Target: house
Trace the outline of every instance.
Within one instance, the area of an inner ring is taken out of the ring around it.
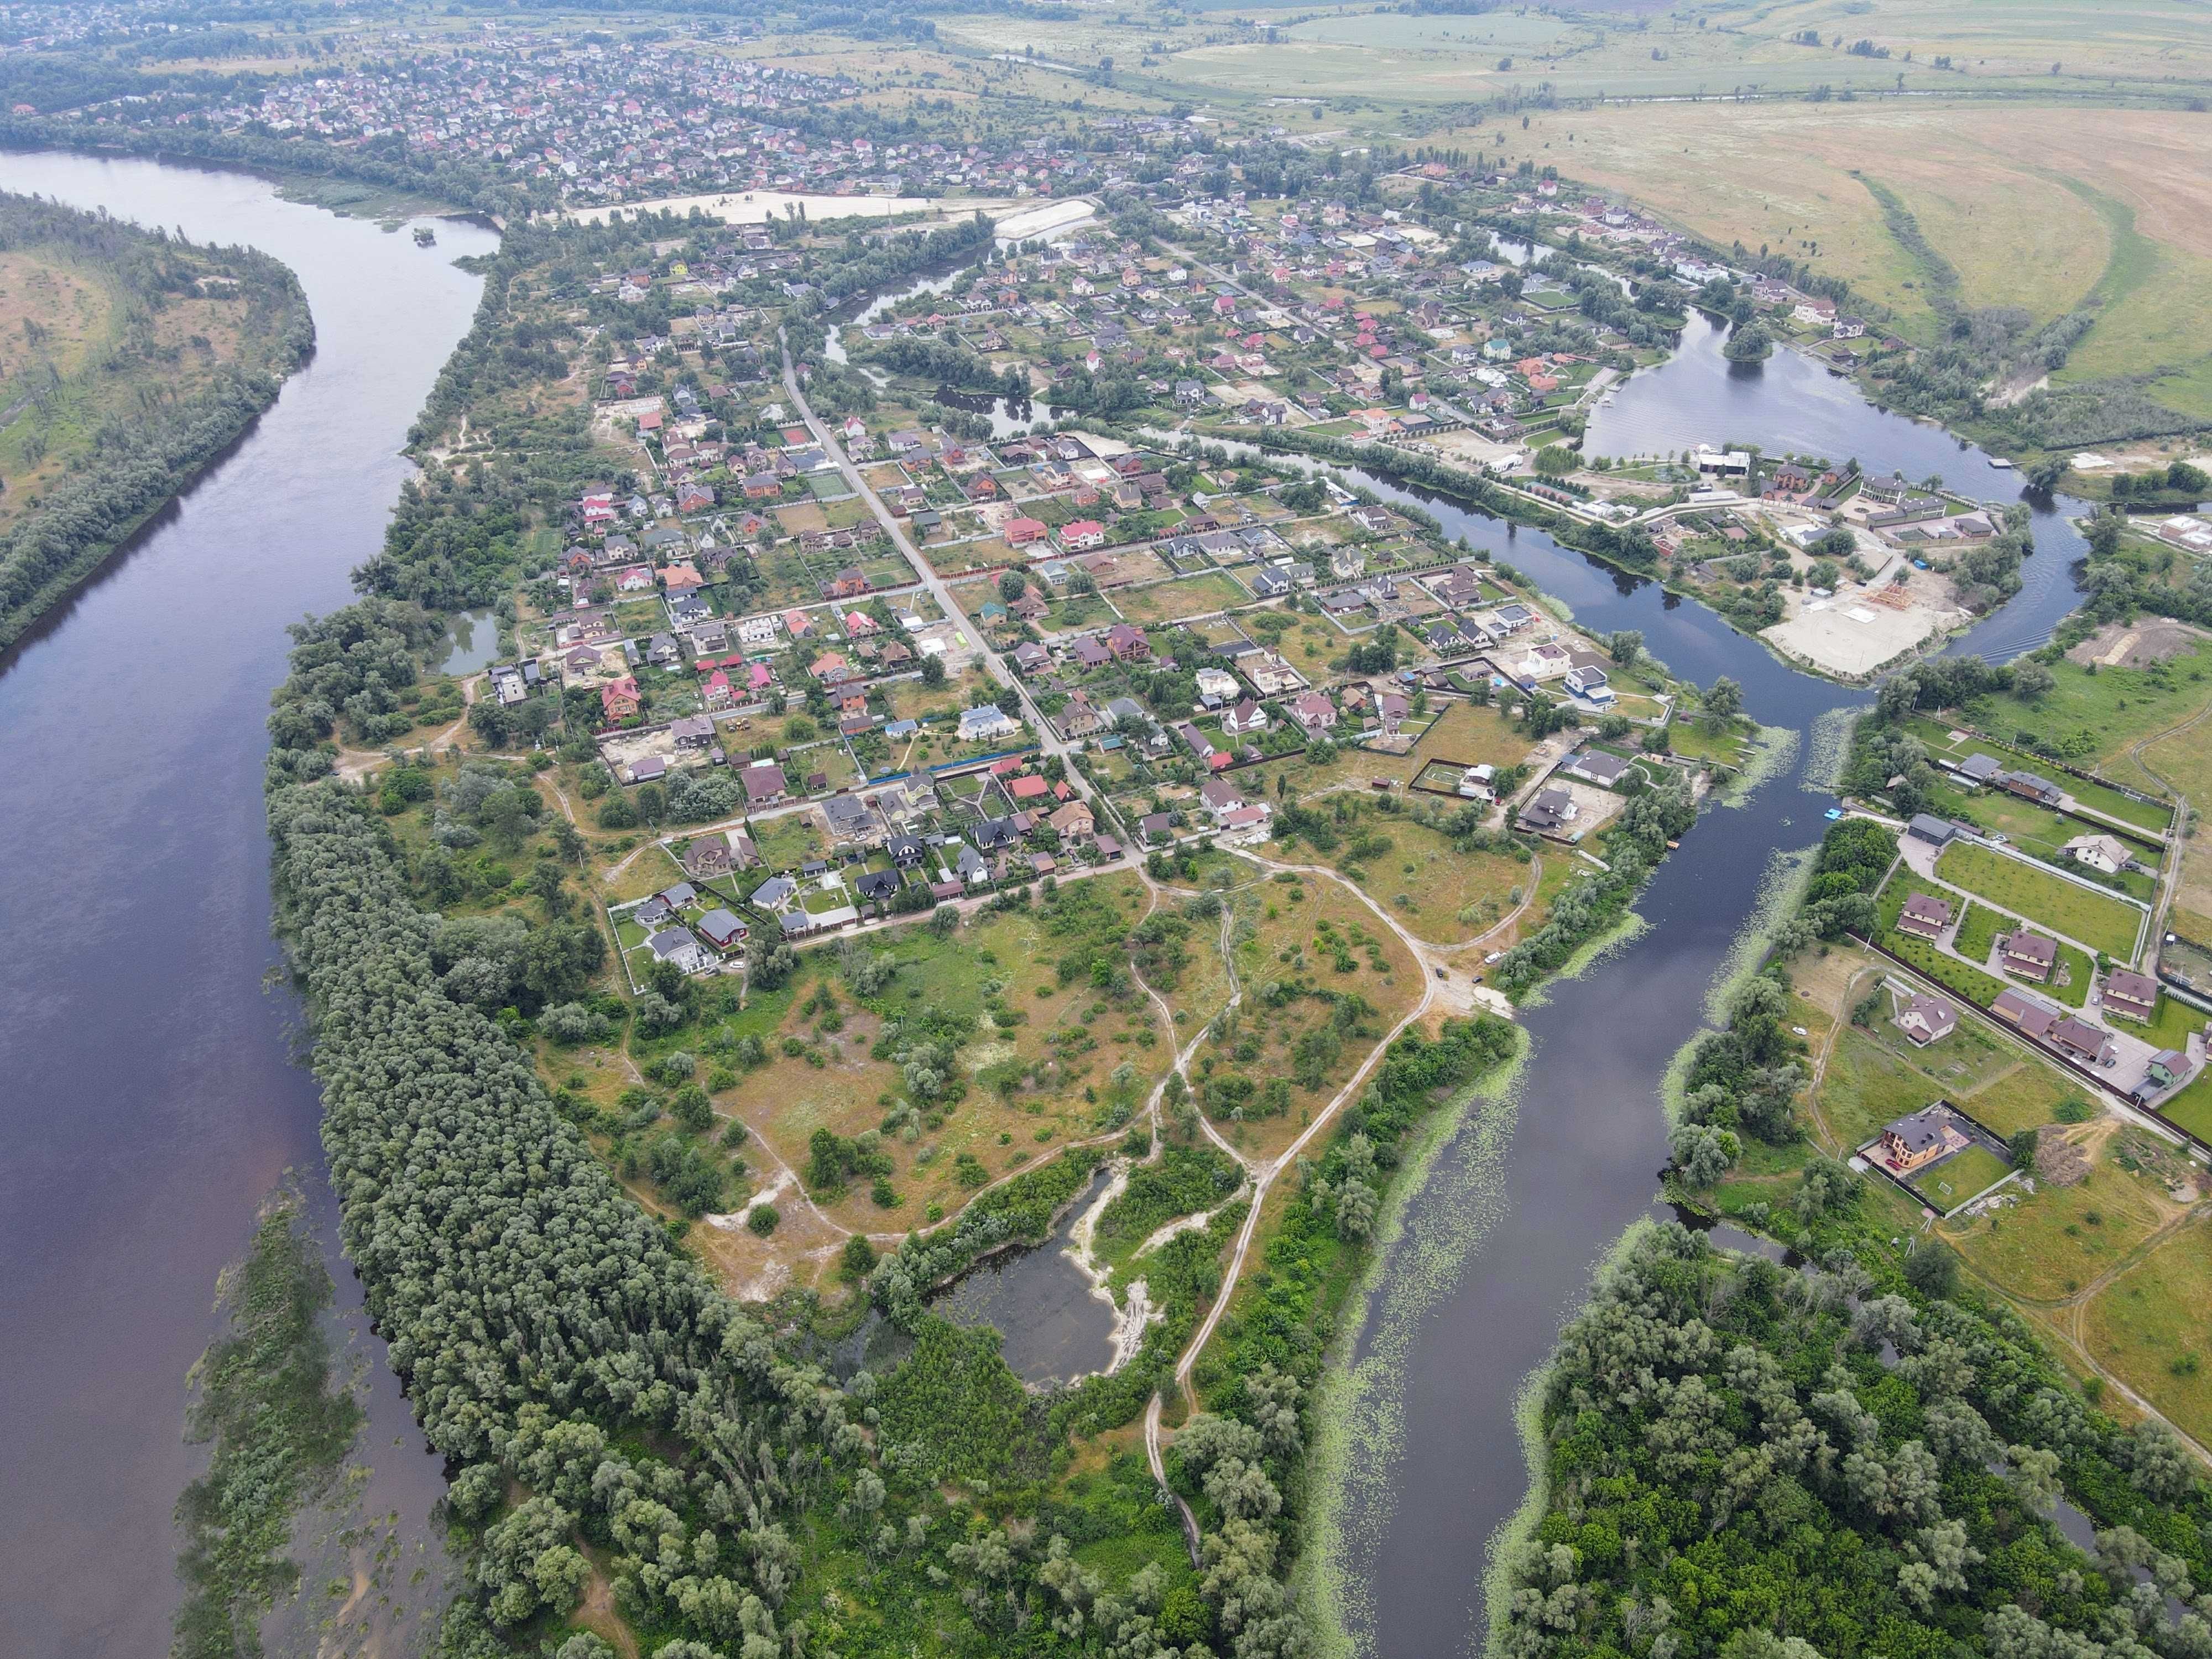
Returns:
[[[601,686],[601,695],[604,717],[609,724],[614,724],[636,716],[641,712],[641,698],[635,677],[626,675]]]
[[[1623,758],[1595,750],[1583,750],[1571,755],[1561,763],[1559,769],[1565,774],[1610,789],[1632,769],[1632,763]]]
[[[1065,838],[1088,838],[1095,833],[1095,818],[1089,804],[1079,799],[1068,802],[1052,813],[1048,820],[1054,830]]]
[[[2107,874],[2116,873],[2128,863],[2130,856],[2126,846],[2115,836],[2108,834],[2095,834],[2079,836],[2066,842],[2062,850],[2076,863]]]
[[[1962,780],[1978,787],[1988,783],[2002,770],[2001,763],[1987,754],[1978,752],[1959,764],[1958,772]]]
[[[705,749],[712,746],[714,732],[714,722],[704,714],[679,717],[671,725],[671,735],[678,749]]]
[[[1990,1006],[1992,1015],[2005,1021],[2032,1038],[2045,1038],[2061,1018],[2060,1011],[2008,988],[1998,995]]]
[[[2117,1057],[2117,1048],[2110,1036],[2100,1029],[2077,1018],[2069,1017],[2060,1019],[2051,1030],[2047,1040],[2059,1053],[2084,1065],[2106,1066]]]
[[[860,875],[855,884],[855,890],[860,898],[868,901],[879,902],[889,899],[897,893],[902,884],[902,877],[895,870],[869,872]]]
[[[1278,653],[1267,652],[1253,654],[1240,661],[1239,669],[1261,696],[1275,696],[1297,690],[1305,685],[1304,678]]]
[[[957,734],[962,742],[997,740],[1022,730],[1021,721],[991,703],[963,710],[960,717]]]
[[[1139,833],[1146,843],[1155,847],[1166,845],[1174,840],[1175,835],[1171,813],[1162,811],[1143,816],[1139,822]]]
[[[686,873],[696,879],[703,879],[732,872],[735,857],[728,842],[719,835],[696,838],[683,854],[680,862]]]
[[[888,843],[887,849],[895,864],[902,870],[920,867],[926,855],[926,844],[912,833],[902,832],[892,836]]]
[[[2057,941],[2021,927],[2005,937],[2000,946],[2000,963],[2006,972],[2047,983],[2057,964]]]
[[[1939,848],[1948,845],[1956,836],[1956,830],[1951,823],[1930,814],[1922,813],[1915,816],[1907,825],[1906,833],[1909,836]]]
[[[1328,698],[1319,692],[1308,690],[1291,702],[1289,709],[1290,716],[1310,737],[1332,729],[1339,722],[1339,710]]]
[[[789,786],[780,765],[771,761],[758,761],[747,765],[740,771],[740,778],[745,790],[749,805],[757,807],[781,803],[785,798]],[[756,908],[763,908],[756,899]]]
[[[799,893],[798,883],[789,876],[779,874],[767,881],[750,896],[749,903],[754,909],[772,912],[789,902]]]
[[[1026,546],[1044,538],[1048,532],[1048,526],[1041,521],[1025,517],[1015,517],[1007,520],[1002,527],[1002,534],[1010,545],[1018,548]]]
[[[635,784],[658,781],[665,776],[667,770],[666,757],[657,754],[645,756],[634,763],[627,769],[627,781]]]
[[[1955,1126],[1948,1105],[1939,1103],[1885,1127],[1878,1138],[1881,1158],[1894,1172],[1913,1171],[1968,1145],[1967,1137]]]
[[[665,928],[651,935],[646,942],[656,962],[671,962],[686,975],[703,972],[713,965],[713,960],[696,937],[686,927],[677,926]]]
[[[1518,814],[1516,828],[1547,836],[1562,835],[1579,814],[1579,807],[1565,788],[1550,788],[1540,791]]]
[[[1924,1047],[1942,1039],[1955,1030],[1958,1021],[1957,1009],[1937,997],[1916,994],[1894,1023],[1916,1046]]]
[[[1223,778],[1213,778],[1201,787],[1200,793],[1202,805],[1218,819],[1227,813],[1244,806],[1246,803],[1241,791],[1233,782]]]
[[[1125,662],[1150,660],[1152,650],[1149,641],[1141,629],[1125,623],[1115,624],[1106,632],[1105,643],[1107,649],[1116,660]]]
[[[971,836],[976,846],[987,851],[996,851],[1010,847],[1021,839],[1023,830],[1012,817],[983,818],[973,829]]]
[[[1059,533],[1059,543],[1062,549],[1068,551],[1086,550],[1102,546],[1105,539],[1104,526],[1097,521],[1085,519],[1074,520],[1062,526]]]
[[[988,863],[974,849],[962,843],[958,848],[954,866],[958,880],[968,885],[987,883],[992,878]]]
[[[828,585],[827,596],[834,599],[863,595],[871,591],[871,581],[858,567],[848,567],[839,572]]]
[[[743,943],[749,934],[748,925],[726,908],[717,908],[702,917],[697,926],[697,933],[717,951],[726,952]]]
[[[2186,1082],[2193,1073],[2195,1066],[2184,1052],[2173,1050],[2163,1050],[2153,1055],[2148,1063],[2145,1074],[2131,1093],[2131,1098],[2139,1105],[2147,1103],[2153,1097]]]
[[[1257,842],[1267,838],[1272,817],[1272,810],[1267,803],[1261,802],[1242,806],[1221,816],[1218,824],[1225,840],[1233,842]]]
[[[1249,580],[1249,586],[1255,597],[1265,599],[1286,596],[1292,591],[1293,580],[1287,572],[1277,567],[1268,566],[1255,572]]]
[[[1610,687],[1605,670],[1595,666],[1585,665],[1570,668],[1563,683],[1571,693],[1598,707],[1608,706],[1616,701],[1616,695]]]
[[[1998,774],[1995,784],[2008,792],[2046,806],[2056,807],[2063,800],[2063,793],[2057,785],[2036,775],[2022,770],[2013,770]]]
[[[1042,799],[1050,793],[1050,785],[1042,775],[1031,774],[1008,779],[1006,784],[1008,794],[1017,803]]]
[[[1459,797],[1487,803],[1495,800],[1496,767],[1489,763],[1482,763],[1465,769],[1455,792]]]
[[[1078,639],[1071,648],[1071,653],[1079,667],[1086,669],[1099,667],[1112,660],[1111,654],[1095,636],[1085,635]]]
[[[1195,685],[1204,706],[1212,708],[1237,698],[1243,689],[1235,677],[1224,670],[1209,665],[1198,668],[1195,676]]]
[[[1247,696],[1222,715],[1221,728],[1228,735],[1242,735],[1267,731],[1269,722],[1265,710],[1252,698]]]
[[[1914,893],[1908,896],[1897,924],[1898,930],[1926,940],[1936,940],[1951,922],[1952,910],[1948,902],[1934,895]]]
[[[2103,1006],[2106,1014],[2144,1021],[2149,1021],[2156,1014],[2159,988],[2155,979],[2128,969],[2113,969],[2106,976],[2103,988]]]
[[[842,842],[872,840],[877,826],[873,816],[860,799],[852,795],[838,794],[823,803],[823,814],[832,835]]]

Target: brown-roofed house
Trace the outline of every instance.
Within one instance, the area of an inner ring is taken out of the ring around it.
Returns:
[[[2007,935],[2001,947],[2001,964],[2007,972],[2047,983],[2057,963],[2057,941],[2023,928]]]
[[[1951,922],[1951,908],[1948,902],[1933,895],[1913,893],[1907,896],[1897,925],[1899,931],[1929,940],[1936,940]]]
[[[2114,969],[2106,978],[2103,991],[2103,1004],[2106,1013],[2148,1022],[2156,1012],[2158,986],[2154,979],[2129,969]]]

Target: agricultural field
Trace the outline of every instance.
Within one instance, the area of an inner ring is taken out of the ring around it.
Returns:
[[[2212,359],[2186,325],[2212,297],[2212,128],[2155,111],[1983,103],[1968,109],[1928,100],[1741,103],[1717,100],[1543,115],[1503,138],[1508,160],[1530,159],[1626,194],[1697,234],[1812,259],[1895,314],[1905,332],[1929,338],[1936,325],[1927,268],[1891,234],[1873,185],[1894,195],[1955,276],[1966,307],[2016,306],[2046,321],[2095,300],[2100,316],[2058,377],[2062,381],[2167,368],[2155,395],[2183,413],[2212,417]],[[1842,56],[1796,51],[1840,89]],[[1928,72],[1894,63],[1879,64],[1890,85]],[[1500,135],[1471,128],[1455,141],[1488,144]],[[2044,58],[2078,64],[2087,40]],[[1923,90],[1958,84],[1955,72],[1923,82]],[[1872,18],[1838,26],[1878,36]]]
[[[2123,962],[2132,962],[2144,914],[2133,907],[1987,848],[1960,842],[1944,849],[1935,866],[1938,878],[2076,942]]]

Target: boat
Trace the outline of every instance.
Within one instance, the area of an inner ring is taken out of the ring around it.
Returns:
[[[434,246],[436,240],[434,231],[428,226],[419,226],[413,231],[413,237],[416,246],[425,247]]]

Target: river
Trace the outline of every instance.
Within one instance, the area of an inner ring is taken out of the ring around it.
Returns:
[[[181,1441],[187,1370],[213,1334],[216,1276],[247,1245],[258,1206],[289,1167],[301,1171],[372,1417],[360,1447],[375,1467],[364,1509],[401,1516],[400,1597],[441,1484],[336,1250],[313,1079],[295,1062],[301,1011],[289,990],[264,988],[280,957],[271,939],[261,781],[268,693],[284,676],[285,624],[349,600],[348,572],[375,550],[408,467],[398,452],[441,367],[467,327],[481,284],[451,261],[495,247],[490,231],[441,222],[439,247],[280,199],[267,181],[240,173],[51,154],[0,154],[0,186],[274,254],[300,276],[319,328],[316,355],[239,447],[83,591],[40,624],[0,665],[0,828],[16,860],[0,893],[0,1116],[7,1150],[0,1167],[0,1590],[12,1653],[36,1659],[166,1652],[177,1591],[171,1509],[206,1456]]]
[[[1571,606],[1579,624],[1600,633],[1632,628],[1674,672],[1705,684],[1723,673],[1741,683],[1752,716],[1790,735],[1792,758],[1741,799],[1712,807],[1662,866],[1636,908],[1648,927],[1580,977],[1556,983],[1524,1017],[1531,1048],[1512,1103],[1472,1111],[1407,1210],[1354,1346],[1348,1417],[1355,1430],[1336,1580],[1360,1648],[1370,1654],[1444,1656],[1480,1646],[1486,1626],[1482,1583],[1491,1542],[1524,1499],[1530,1477],[1516,1431],[1515,1403],[1588,1288],[1592,1270],[1633,1221],[1656,1215],[1668,1127],[1659,1093],[1668,1062],[1707,1018],[1706,1000],[1782,857],[1817,842],[1826,799],[1825,769],[1844,714],[1869,699],[1790,668],[1708,610],[1527,532],[1366,477],[1369,487],[1434,513],[1448,533],[1506,560]],[[1636,376],[1590,422],[1591,453],[1649,453],[1733,439],[1927,476],[1985,500],[2022,500],[2021,478],[1942,431],[1879,410],[1821,367],[1788,351],[1747,372],[1719,356],[1719,331],[1698,321],[1668,363]],[[2042,641],[2079,600],[2070,568],[2084,550],[2064,501],[2037,505],[2022,592],[1951,645],[2002,659]]]

